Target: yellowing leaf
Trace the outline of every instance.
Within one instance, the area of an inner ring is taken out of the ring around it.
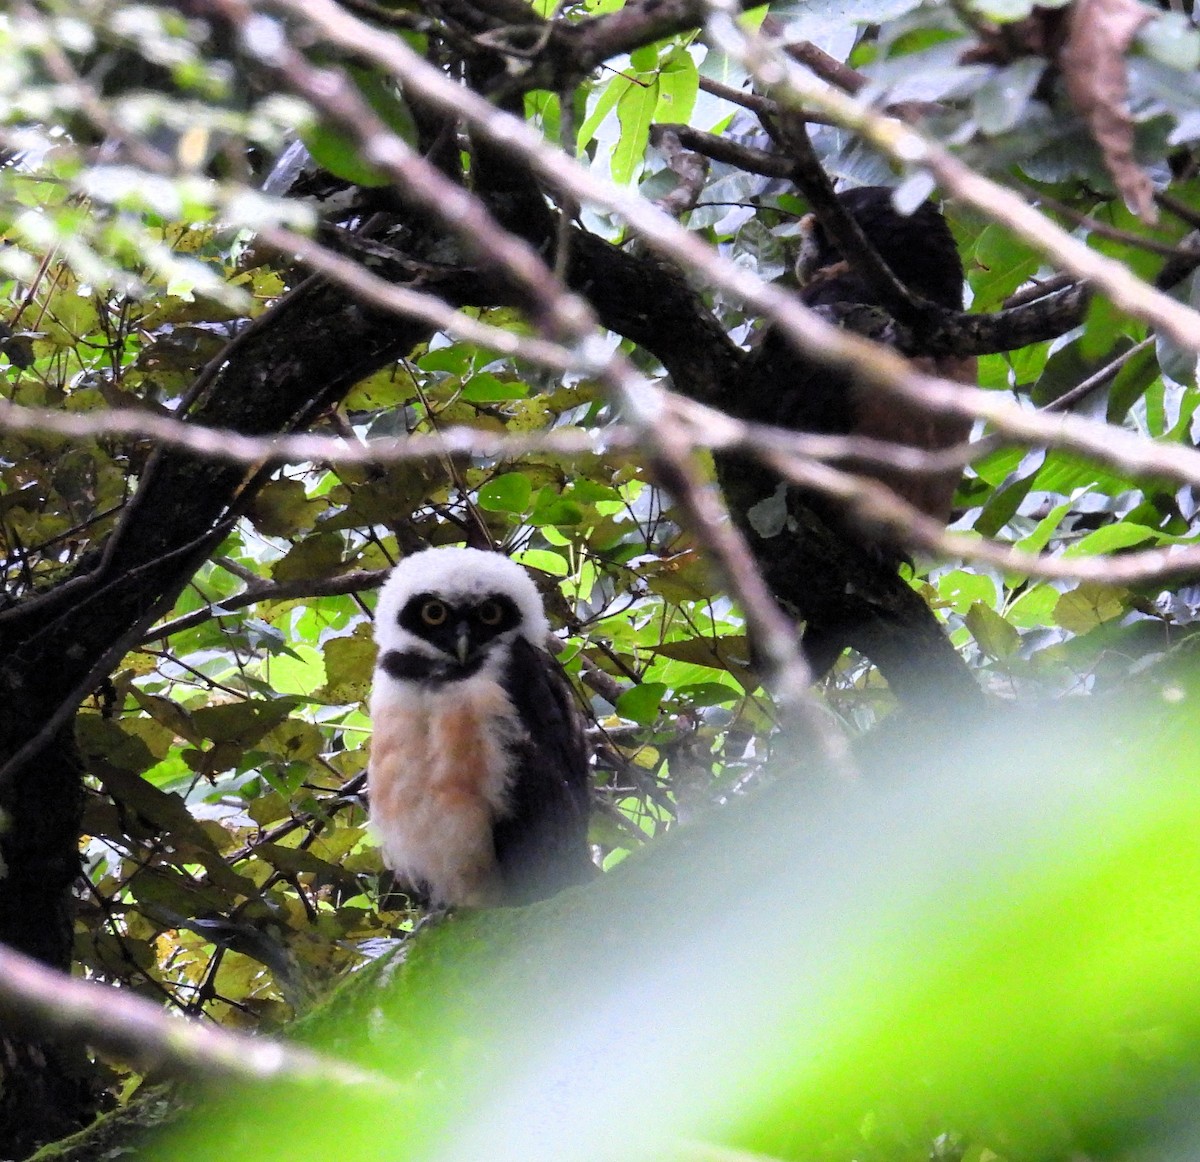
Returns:
[[[1061,627],[1077,634],[1083,634],[1112,619],[1123,615],[1127,610],[1126,600],[1128,596],[1123,590],[1090,582],[1086,582],[1060,597],[1054,608],[1054,621]]]

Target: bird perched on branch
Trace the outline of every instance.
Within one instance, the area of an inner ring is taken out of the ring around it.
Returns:
[[[374,731],[367,777],[371,822],[379,837],[384,862],[401,881],[435,906],[519,904],[542,898],[567,885],[583,881],[594,871],[587,844],[589,791],[587,749],[570,691],[544,650],[549,628],[538,591],[520,566],[499,554],[468,548],[432,548],[403,559],[382,588],[376,610],[375,635],[379,648],[370,703]]]
[[[774,469],[747,456],[716,457],[719,481],[774,590],[787,593],[787,610],[806,622],[803,644],[814,675],[825,675],[848,643],[886,657],[919,615],[908,601],[909,590],[890,585],[907,548],[894,528],[868,523],[846,499],[811,488],[783,485]],[[747,371],[727,406],[737,417],[806,432],[857,436],[934,451],[949,447],[969,437],[970,421],[925,411],[881,389],[851,369],[798,349],[774,326],[749,356]],[[923,353],[923,319],[934,315],[915,302],[897,326],[885,300],[896,303],[853,264],[861,256],[845,254],[814,216],[802,224],[798,297],[830,322],[883,342],[905,341],[904,353],[922,368],[968,383],[974,380],[974,359]],[[953,236],[937,207],[928,202],[906,217],[896,210],[889,188],[867,187],[837,195],[877,254],[909,292],[947,311],[961,311],[963,271]],[[960,469],[915,476],[866,460],[838,465],[883,483],[927,515],[944,523],[950,517]],[[796,585],[796,576],[815,578],[811,584]]]
[[[859,225],[867,240],[903,286],[940,307],[961,311],[964,273],[955,242],[943,215],[932,202],[924,202],[907,216],[894,207],[892,188],[872,186],[842,191],[837,198]],[[833,426],[817,430],[835,430],[936,452],[967,441],[972,423],[958,416],[923,410],[878,390],[849,382],[844,375],[827,372],[821,377],[826,395],[839,392],[842,397],[830,411],[838,416]],[[851,312],[880,307],[879,298],[859,271],[854,269],[814,215],[801,219],[801,247],[796,267],[803,302],[853,329]],[[925,513],[944,523],[948,521],[961,469],[920,476],[875,467],[866,472]],[[973,385],[978,377],[975,357],[919,356],[912,361],[922,371]]]

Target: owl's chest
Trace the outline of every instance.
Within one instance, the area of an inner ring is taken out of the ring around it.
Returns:
[[[504,815],[513,764],[512,743],[522,734],[517,714],[503,687],[491,677],[482,676],[430,689],[387,682],[377,685],[370,706],[373,723],[369,783],[372,817],[385,828],[390,821],[420,817],[431,802],[487,810],[494,819]]]

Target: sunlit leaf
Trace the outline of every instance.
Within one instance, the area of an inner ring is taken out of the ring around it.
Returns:
[[[661,682],[644,682],[623,692],[616,704],[616,711],[621,716],[643,724],[653,723],[658,715],[661,703],[667,687]]]
[[[517,513],[526,511],[529,507],[532,495],[532,486],[528,477],[520,472],[510,472],[496,477],[485,484],[479,490],[478,503],[481,508],[491,511]]]

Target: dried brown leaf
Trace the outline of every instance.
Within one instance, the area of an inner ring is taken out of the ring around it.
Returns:
[[[1134,129],[1127,102],[1128,82],[1124,56],[1137,32],[1154,14],[1135,0],[1075,0],[1070,12],[1068,37],[1060,55],[1060,63],[1070,100],[1089,125],[1120,193],[1142,220],[1152,225],[1157,219],[1150,176],[1133,159]]]

